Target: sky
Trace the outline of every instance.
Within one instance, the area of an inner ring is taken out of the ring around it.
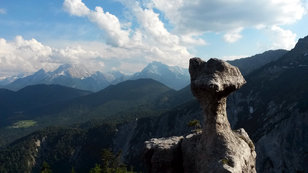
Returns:
[[[260,0],[256,1],[244,0],[100,0],[0,0],[0,78],[16,75],[20,73],[30,74],[42,68],[46,70],[52,70],[63,64],[81,64],[93,71],[120,71],[127,74],[139,71],[149,63],[153,61],[158,61],[168,65],[175,66],[188,67],[189,58],[198,56],[206,60],[213,57],[228,60],[251,56],[271,49],[292,49],[299,39],[308,35],[308,0]]]

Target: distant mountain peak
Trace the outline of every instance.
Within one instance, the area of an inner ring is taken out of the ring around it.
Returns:
[[[153,61],[153,62],[147,65],[142,71],[142,72],[151,73],[157,74],[161,75],[161,68],[167,68],[167,65],[161,63],[156,61]]]
[[[54,71],[50,73],[54,76],[69,76],[75,78],[85,78],[90,76],[94,73],[91,73],[89,69],[87,69],[84,65],[78,64],[65,64],[61,65]]]
[[[188,70],[184,68],[176,66],[169,66],[160,62],[156,61],[152,61],[154,62],[149,63],[142,71],[134,74],[132,78],[132,79],[149,78],[156,80],[167,85],[167,86],[177,90],[182,88],[189,84],[189,77]]]
[[[162,63],[162,62],[157,61],[153,61],[148,65],[158,65],[167,66],[167,65]]]
[[[46,73],[46,71],[45,70],[41,68],[41,69],[34,73],[35,74],[39,74]]]
[[[171,72],[183,74],[187,72],[187,69],[177,66],[169,66],[158,61],[153,61],[147,65],[143,70],[144,71],[155,73],[159,74],[161,72],[159,71],[167,70],[171,71]]]
[[[300,38],[296,45],[295,45],[294,49],[298,49],[307,50],[308,44],[308,36],[307,36],[303,38]]]
[[[0,86],[3,86],[13,82],[16,80],[20,79],[18,78],[22,78],[28,75],[25,75],[27,74],[21,73],[20,74],[7,77],[8,76],[4,76],[0,77]]]

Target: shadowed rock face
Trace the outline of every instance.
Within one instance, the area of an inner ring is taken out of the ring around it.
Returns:
[[[205,123],[198,150],[200,154],[197,155],[197,171],[202,172],[205,170],[210,170],[214,172],[255,172],[255,159],[256,155],[253,144],[244,130],[243,128],[235,132],[232,131],[227,117],[226,106],[227,96],[232,92],[240,88],[244,84],[246,83],[238,68],[231,65],[221,60],[215,59],[211,59],[207,62],[202,61],[200,58],[192,58],[190,61],[189,71],[191,75],[191,89],[193,94],[199,101],[204,112],[204,117]]]
[[[198,58],[191,58],[189,70],[191,77],[191,89],[193,94],[199,101],[203,110],[205,124],[201,133],[189,135],[185,137],[172,138],[168,139],[157,139],[146,142],[146,158],[149,172],[177,172],[171,170],[183,170],[180,172],[232,172],[237,173],[256,172],[255,165],[256,154],[254,145],[243,128],[232,132],[227,116],[226,109],[226,104],[227,96],[232,92],[238,89],[246,82],[238,68],[218,59],[210,59],[207,63]],[[176,153],[177,157],[167,157],[162,153]],[[179,161],[183,163],[176,166],[167,163],[179,163]],[[173,141],[171,143],[166,141]]]
[[[198,98],[203,99],[203,94],[210,94],[216,97],[225,97],[235,90],[239,89],[242,85],[246,83],[246,82],[242,75],[237,67],[233,66],[228,63],[218,59],[211,59],[207,62],[202,61],[200,58],[191,58],[190,61],[189,71],[191,76],[191,86],[194,96]]]
[[[215,134],[216,135],[220,135],[220,132],[227,133],[231,133],[231,128],[229,122],[227,118],[226,109],[226,100],[228,95],[232,92],[240,88],[244,84],[246,83],[238,68],[231,65],[221,60],[215,59],[211,59],[207,62],[202,61],[200,58],[191,58],[190,61],[189,71],[191,75],[191,89],[193,94],[199,101],[204,112],[204,117],[205,123],[204,130],[204,134],[208,134],[207,137],[210,135],[211,137],[216,138]]]

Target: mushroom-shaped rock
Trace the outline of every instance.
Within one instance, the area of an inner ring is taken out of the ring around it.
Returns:
[[[215,59],[210,59],[207,63],[198,58],[191,58],[189,70],[191,77],[191,89],[194,96],[198,99],[203,110],[204,118],[204,125],[202,131],[185,137],[175,137],[160,139],[153,139],[146,142],[145,158],[147,166],[149,172],[154,173],[158,172],[162,173],[166,172],[170,173],[174,172],[219,173],[231,172],[234,173],[252,173],[256,172],[255,165],[256,154],[254,145],[247,134],[244,129],[233,131],[227,118],[226,107],[227,96],[232,92],[238,89],[246,82],[238,68],[231,65],[221,60]]]
[[[246,83],[238,68],[233,66],[228,63],[218,59],[211,59],[207,62],[203,61],[199,58],[191,58],[190,61],[189,70],[191,77],[191,85],[192,91],[195,97],[202,99],[203,95],[205,94],[209,95],[213,95],[217,97],[225,97],[235,90],[239,89],[242,85]]]
[[[226,108],[226,104],[227,96],[232,92],[240,88],[244,84],[246,83],[238,68],[231,65],[221,60],[215,59],[211,59],[207,62],[203,61],[199,58],[191,58],[189,70],[191,77],[191,89],[193,94],[199,101],[204,112],[204,117],[205,123],[198,151],[199,155],[196,163],[198,172],[255,172],[255,161],[256,155],[254,145],[243,128],[237,131],[232,131],[227,117]]]

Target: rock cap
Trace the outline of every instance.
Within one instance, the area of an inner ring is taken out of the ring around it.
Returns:
[[[203,90],[209,94],[216,94],[220,95],[225,96],[238,89],[246,83],[246,82],[241,73],[237,67],[233,66],[226,62],[215,58],[212,58],[206,62],[196,57],[190,59],[189,71],[191,76],[191,85],[193,93],[196,97],[195,91]]]

